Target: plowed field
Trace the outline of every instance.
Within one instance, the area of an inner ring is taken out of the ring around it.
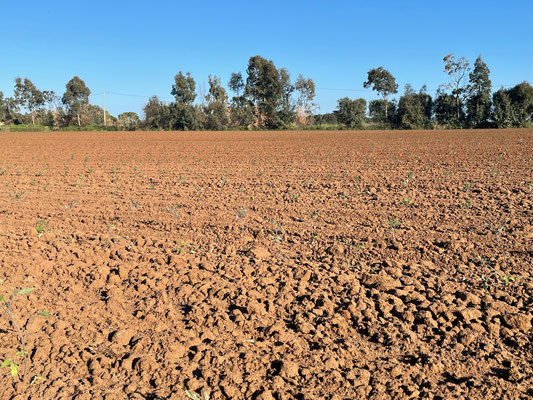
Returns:
[[[11,312],[25,336],[27,355],[14,353],[21,349],[16,328],[5,309],[0,311],[0,357],[14,359],[20,368],[13,378],[8,367],[0,369],[0,399],[187,399],[186,390],[209,393],[211,399],[449,399],[528,398],[533,395],[533,130],[499,131],[359,132],[260,132],[0,133],[0,293],[9,295],[13,288],[34,288],[31,293],[14,298]],[[38,316],[26,324],[34,311],[47,311],[58,318]]]

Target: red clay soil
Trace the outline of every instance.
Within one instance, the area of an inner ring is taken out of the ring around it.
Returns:
[[[22,327],[33,311],[46,310],[58,318],[37,316],[26,339],[27,356],[14,354],[20,347],[14,326],[4,309],[0,314],[0,358],[16,358],[21,370],[13,378],[8,367],[0,369],[1,399],[187,399],[186,390],[199,394],[203,388],[213,399],[397,399],[420,398],[516,399],[533,397],[533,267],[533,130],[499,131],[357,132],[262,132],[0,133],[0,293],[9,294],[13,288],[35,288],[30,294],[16,297],[12,311]]]

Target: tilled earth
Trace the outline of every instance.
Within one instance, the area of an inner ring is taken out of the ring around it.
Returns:
[[[21,369],[13,378],[8,367],[0,369],[1,399],[187,399],[186,390],[200,394],[202,389],[213,399],[449,399],[530,398],[533,394],[533,267],[533,130],[499,131],[357,132],[225,132],[207,133],[147,132],[117,133],[0,133],[0,293],[9,294],[13,288],[35,288],[31,293],[14,298],[13,313],[22,330],[32,312],[44,310],[58,317],[35,317],[26,338],[27,356],[14,354],[21,349],[13,323],[3,309],[0,315],[0,357],[16,359]]]

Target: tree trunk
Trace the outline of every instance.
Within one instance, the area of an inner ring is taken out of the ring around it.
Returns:
[[[385,122],[388,122],[388,106],[386,98],[384,96],[385,106]]]
[[[33,111],[31,111],[32,125],[35,125],[35,119]]]
[[[79,114],[75,114],[77,115],[77,118],[78,126],[81,126],[80,118]]]

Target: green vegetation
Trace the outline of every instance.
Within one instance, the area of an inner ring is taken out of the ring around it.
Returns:
[[[26,366],[28,358],[27,344],[26,340],[31,328],[33,322],[38,316],[47,317],[55,317],[55,316],[45,311],[36,312],[26,318],[25,324],[20,324],[18,318],[15,318],[12,305],[14,300],[21,296],[27,295],[32,292],[35,288],[27,287],[20,289],[14,289],[11,295],[7,298],[2,294],[0,297],[0,309],[8,316],[14,331],[17,336],[19,347],[13,350],[14,355],[3,360],[4,361],[0,364],[0,368],[10,367],[9,368],[12,377],[17,377],[19,373],[19,368],[22,360],[22,365],[24,366],[23,375],[20,379],[22,380],[26,371]],[[43,379],[37,376],[32,379],[31,384]]]
[[[89,104],[90,90],[82,79],[76,76],[67,83],[65,93],[60,97],[52,91],[41,91],[27,78],[15,78],[14,96],[6,99],[0,91],[0,131],[99,130],[231,130],[260,129],[412,129],[529,127],[533,125],[533,86],[526,81],[509,88],[501,88],[493,93],[489,67],[479,55],[472,67],[465,57],[458,58],[452,52],[443,58],[444,72],[449,80],[438,88],[434,96],[429,94],[424,84],[418,92],[408,83],[399,99],[389,98],[399,92],[396,78],[382,66],[370,69],[362,86],[377,92],[382,98],[368,102],[361,98],[352,99],[345,97],[338,100],[336,111],[315,115],[315,81],[300,74],[293,82],[289,71],[258,55],[249,58],[245,74],[237,72],[230,75],[227,87],[233,95],[229,95],[218,76],[209,75],[207,94],[201,84],[199,88],[190,73],[177,72],[170,93],[175,99],[171,102],[162,101],[156,96],[151,96],[143,108],[144,120],[133,112],[124,112],[116,118],[98,106]]]

